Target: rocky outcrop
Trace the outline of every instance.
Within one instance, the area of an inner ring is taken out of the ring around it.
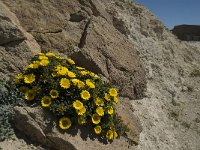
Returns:
[[[40,51],[40,47],[34,39],[31,34],[27,33],[21,26],[18,19],[17,18],[1,1],[0,3],[0,77],[3,78],[7,78],[8,76],[12,76],[18,72],[22,69],[27,62],[33,55],[35,53]]]
[[[114,24],[116,24],[113,20],[112,15],[109,14],[106,9],[106,2],[99,0],[86,0],[62,1],[57,1],[39,0],[34,2],[30,1],[18,0],[11,3],[6,0],[2,1],[15,13],[24,29],[29,33],[33,35],[36,40],[41,47],[43,51],[51,51],[70,56],[76,60],[77,64],[87,68],[87,69],[95,72],[101,74],[121,89],[120,95],[134,99],[143,97],[143,94],[145,90],[146,83],[144,68],[138,56],[135,46],[120,32],[116,28]]]
[[[140,135],[139,149],[144,150],[161,150],[165,149],[190,150],[198,150],[200,146],[197,139],[200,139],[200,125],[199,121],[200,107],[200,87],[199,89],[200,79],[198,76],[192,78],[191,73],[195,70],[200,70],[200,50],[199,43],[191,42],[183,42],[177,39],[150,11],[140,4],[132,3],[127,0],[115,0],[107,2],[107,11],[114,17],[119,29],[124,29],[120,32],[130,39],[136,48],[145,67],[147,79],[147,88],[146,97],[140,100],[132,101],[135,112],[141,120],[144,129]]]
[[[128,132],[126,139],[122,136],[112,142],[108,142],[107,140],[99,138],[99,136],[95,135],[92,128],[87,126],[79,126],[73,125],[73,127],[69,129],[65,132],[61,131],[56,125],[55,121],[58,121],[54,117],[45,110],[40,107],[15,107],[14,112],[15,110],[14,124],[15,128],[22,133],[28,137],[29,141],[35,142],[45,146],[47,148],[58,150],[74,150],[91,149],[95,149],[99,150],[104,149],[108,150],[121,149],[125,150],[130,149],[135,149],[138,143],[139,135],[141,131],[141,127],[139,123],[137,118],[133,114],[132,107],[129,100],[122,98],[118,107],[118,113],[126,123],[129,123],[130,132]],[[132,144],[127,141],[132,141]]]
[[[175,27],[171,30],[173,34],[177,36],[180,40],[187,41],[200,41],[200,26],[198,25],[176,25],[178,26],[173,26]]]

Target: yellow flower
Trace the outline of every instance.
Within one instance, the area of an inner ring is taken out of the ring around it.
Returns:
[[[98,106],[103,106],[104,104],[103,100],[102,99],[98,97],[98,98],[95,99],[95,104]]]
[[[113,131],[111,130],[109,130],[106,135],[106,137],[108,140],[112,140],[113,138]]]
[[[67,117],[63,117],[59,119],[59,127],[62,129],[66,129],[70,128],[72,123],[71,124],[71,120]]]
[[[118,94],[116,88],[110,88],[109,90],[109,94],[114,97],[116,97]]]
[[[82,71],[80,72],[82,75],[86,75],[90,73],[87,71]]]
[[[84,87],[85,85],[85,83],[79,80],[78,85],[78,87],[79,89]]]
[[[48,60],[48,57],[44,56],[45,55],[40,55],[39,58],[41,60]]]
[[[63,78],[60,80],[60,86],[66,89],[70,87],[70,83],[69,79]]]
[[[80,67],[77,66],[76,68],[80,70],[84,70],[86,68]]]
[[[74,64],[76,63],[71,59],[69,57],[67,60],[69,64],[73,65]]]
[[[47,59],[43,59],[40,61],[40,65],[43,66],[47,66],[49,64],[49,60]]]
[[[24,80],[24,82],[30,84],[35,81],[35,75],[33,74],[28,74],[30,75],[25,75]]]
[[[68,71],[69,70],[65,67],[56,66],[60,69],[57,69],[57,74],[62,75],[67,75]]]
[[[61,65],[57,65],[55,68],[56,71],[58,71],[62,69],[62,66]]]
[[[115,140],[118,136],[117,132],[115,131],[114,130],[113,137]]]
[[[51,98],[57,98],[59,95],[58,91],[56,90],[51,90],[50,93]]]
[[[85,124],[86,122],[83,116],[78,116],[78,124],[81,125]]]
[[[56,54],[50,52],[46,53],[46,56],[53,57],[51,56],[56,56],[54,55]]]
[[[79,110],[77,109],[76,111],[78,115],[84,115],[86,112],[86,108],[84,106]]]
[[[21,79],[23,79],[23,75],[24,74],[20,73],[15,77],[20,80]]]
[[[83,108],[83,103],[81,101],[77,100],[73,102],[73,107],[77,110],[79,110]]]
[[[87,86],[91,88],[95,88],[95,84],[89,79],[87,79],[86,82]]]
[[[109,106],[107,110],[108,114],[112,115],[114,111],[112,106]]]
[[[22,78],[23,80],[23,74],[21,73],[17,75],[15,81],[17,83],[19,83]]]
[[[92,72],[89,73],[91,77],[95,78],[99,78],[100,77],[96,74]]]
[[[34,90],[27,90],[25,93],[25,99],[29,101],[33,100],[34,99],[36,94]]]
[[[110,95],[106,93],[104,94],[104,98],[108,101],[110,101]]]
[[[87,90],[83,90],[80,94],[81,94],[81,98],[85,100],[89,100],[90,96],[90,94]]]
[[[25,93],[30,89],[28,87],[22,86],[20,88],[19,86],[19,91],[23,93]]]
[[[76,86],[80,80],[76,79],[71,79],[72,83]]]
[[[114,102],[117,103],[118,103],[118,98],[116,97],[114,97]]]
[[[70,78],[75,78],[76,76],[76,74],[71,71],[67,71],[69,72],[67,73]]]
[[[102,126],[97,125],[94,129],[94,130],[96,134],[100,134],[102,130],[101,127]]]
[[[59,56],[54,56],[58,59],[63,59]]]
[[[92,121],[95,125],[96,124],[100,123],[101,119],[101,117],[97,114],[93,114],[92,117]]]
[[[48,96],[44,96],[41,101],[42,106],[45,107],[49,107],[50,106],[52,102],[50,97]]]
[[[104,115],[104,111],[103,107],[98,107],[96,108],[96,112],[99,116],[103,116]]]
[[[38,61],[32,61],[34,62],[27,67],[30,68],[35,69],[39,67],[40,62]]]

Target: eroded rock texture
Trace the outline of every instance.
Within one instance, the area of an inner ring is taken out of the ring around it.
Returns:
[[[99,0],[85,0],[63,1],[65,0],[53,1],[44,0],[30,1],[18,0],[11,2],[7,0],[2,1],[15,13],[24,29],[29,33],[33,35],[36,40],[41,47],[43,51],[51,51],[68,55],[75,59],[78,64],[87,68],[88,69],[101,74],[107,78],[117,86],[120,87],[122,96],[128,97],[133,99],[142,97],[145,90],[146,81],[144,69],[140,60],[137,54],[137,51],[134,46],[122,33],[118,31],[113,20],[113,16],[108,13],[106,9],[106,2]]]

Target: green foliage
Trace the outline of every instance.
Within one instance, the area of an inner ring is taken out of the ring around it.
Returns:
[[[20,96],[20,94],[17,90],[14,84],[10,81],[0,81],[0,141],[1,141],[13,134],[13,130],[10,123],[10,119],[12,118],[13,114],[13,107],[18,104],[18,102],[22,100],[22,96]]]
[[[191,72],[190,76],[193,77],[200,77],[200,70],[199,69],[195,69]]]
[[[39,53],[32,59],[31,63],[22,73],[17,75],[16,80],[17,86],[22,93],[24,93],[24,97],[28,103],[36,103],[51,112],[59,118],[59,127],[64,130],[66,130],[71,127],[72,124],[87,125],[92,125],[96,134],[100,134],[102,136],[106,136],[106,138],[110,140],[114,139],[118,137],[118,135],[123,135],[127,129],[120,118],[116,112],[116,106],[115,106],[118,101],[117,94],[118,96],[117,89],[113,87],[108,83],[103,82],[96,74],[81,67],[76,66],[74,61],[71,59],[64,59],[52,53]]]

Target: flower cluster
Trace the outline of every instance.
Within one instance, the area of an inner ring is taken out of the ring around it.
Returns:
[[[16,76],[16,83],[18,88],[20,92],[24,93],[24,97],[27,101],[36,103],[49,110],[55,115],[59,117],[58,123],[60,128],[64,130],[70,128],[72,124],[87,125],[92,125],[94,129],[94,133],[99,135],[104,136],[109,140],[112,140],[125,133],[126,127],[116,112],[116,108],[115,104],[118,103],[118,94],[117,89],[113,87],[109,84],[104,82],[100,79],[98,75],[81,67],[76,66],[75,62],[71,58],[65,59],[60,57],[52,53],[49,52],[45,54],[41,53],[35,55],[31,62],[25,70],[21,73]]]

